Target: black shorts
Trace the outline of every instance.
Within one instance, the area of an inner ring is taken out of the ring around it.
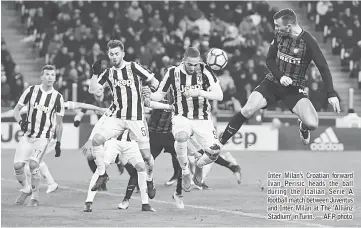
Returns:
[[[307,94],[302,87],[290,86],[286,87],[281,85],[281,84],[273,82],[267,79],[265,79],[253,90],[262,94],[266,100],[267,102],[267,106],[263,108],[265,108],[269,105],[271,105],[279,101],[280,100],[282,100],[288,109],[292,112],[292,110],[299,100],[303,98],[307,98],[308,100],[308,96]]]
[[[164,149],[164,152],[168,152],[169,153],[173,156],[176,156],[176,152],[174,148],[175,139],[174,138],[172,133],[161,133],[149,132],[150,144],[150,148],[152,156],[155,158],[160,154],[163,149]]]

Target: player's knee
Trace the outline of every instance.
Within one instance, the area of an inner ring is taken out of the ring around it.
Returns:
[[[101,146],[106,141],[104,137],[105,136],[103,136],[99,134],[95,134],[92,140],[92,145],[95,146]]]
[[[178,132],[175,136],[175,140],[178,142],[187,142],[188,138],[188,134],[184,131],[180,132]]]
[[[142,172],[146,171],[145,164],[144,162],[140,162],[135,165],[135,170],[136,168],[137,172]]]
[[[34,170],[39,168],[39,164],[35,161],[33,160],[29,160],[29,166],[30,170]]]
[[[254,113],[256,111],[255,106],[254,108],[252,104],[247,103],[241,110],[242,115],[247,118],[251,117]]]
[[[14,169],[15,171],[23,169],[25,165],[25,163],[21,162],[18,162],[14,163]]]
[[[306,124],[309,129],[313,131],[314,130],[318,127],[319,122],[317,116],[316,117],[312,117],[308,118],[308,119],[305,124]]]

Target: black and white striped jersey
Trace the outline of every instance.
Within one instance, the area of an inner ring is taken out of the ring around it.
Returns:
[[[54,89],[46,92],[42,89],[42,85],[34,85],[36,86],[31,86],[24,91],[24,92],[17,103],[23,106],[27,106],[27,121],[29,121],[28,129],[25,135],[31,138],[49,138],[54,130],[56,123],[55,114],[60,116],[64,116],[65,108],[63,97],[59,92]]]
[[[99,75],[98,79],[98,83],[102,85],[107,82],[112,92],[113,96],[113,103],[111,107],[112,111],[111,116],[115,116],[118,118],[128,120],[144,120],[144,105],[142,95],[142,85],[146,84],[154,77],[154,73],[151,72],[147,69],[138,63],[134,62],[129,62],[123,61],[122,67],[118,68],[112,67],[104,71]]]
[[[187,74],[184,68],[184,64],[183,62],[177,66],[173,66],[168,68],[162,81],[159,86],[158,91],[160,90],[164,93],[168,91],[170,87],[173,94],[174,101],[173,103],[175,111],[174,110],[174,115],[181,115],[190,119],[209,119],[211,107],[208,99],[201,97],[191,97],[187,98],[184,94],[185,91],[192,88],[196,88],[207,91],[212,85],[219,82],[219,81],[210,68],[205,63],[201,63],[195,72],[191,75]]]

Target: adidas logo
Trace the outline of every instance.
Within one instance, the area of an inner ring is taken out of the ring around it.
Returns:
[[[324,132],[320,134],[320,136],[315,139],[314,140],[312,144],[311,142],[310,149],[313,151],[343,151],[344,149],[344,145],[341,143],[339,141],[335,133],[331,127],[328,127]]]

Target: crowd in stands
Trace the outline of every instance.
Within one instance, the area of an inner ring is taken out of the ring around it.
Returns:
[[[228,53],[229,63],[223,71],[216,72],[225,95],[224,101],[218,104],[220,109],[232,109],[232,103],[236,98],[243,106],[252,91],[260,82],[268,71],[264,60],[274,33],[272,17],[276,10],[263,1],[252,2],[204,1],[193,2],[181,1],[148,2],[148,1],[117,2],[58,1],[32,2],[25,1],[16,3],[22,17],[22,21],[27,27],[28,40],[34,41],[40,56],[45,58],[45,63],[55,65],[57,72],[57,89],[66,94],[66,99],[71,99],[72,86],[75,82],[78,86],[78,101],[86,100],[89,96],[87,89],[89,84],[91,64],[101,58],[105,67],[107,66],[106,43],[111,39],[119,39],[124,42],[126,49],[125,60],[139,62],[154,72],[159,80],[166,66],[177,64],[181,61],[185,47],[192,46],[199,48],[203,56],[213,47],[222,48]],[[325,109],[325,98],[320,96],[322,87],[321,78],[316,67],[310,66],[308,76],[309,86],[306,90],[309,94],[318,111]],[[287,110],[279,104],[268,108]]]
[[[20,97],[23,91],[26,86],[26,82],[25,84],[23,75],[19,72],[19,68],[14,61],[6,45],[6,41],[5,41],[2,36],[1,41],[1,107],[12,107],[17,103],[15,103]]]
[[[332,53],[340,56],[340,64],[344,71],[349,73],[351,80],[358,80],[360,90],[361,88],[361,13],[361,1],[309,1],[301,3],[307,6],[308,17],[316,24],[316,30],[323,32],[324,42],[331,42],[332,46]]]

